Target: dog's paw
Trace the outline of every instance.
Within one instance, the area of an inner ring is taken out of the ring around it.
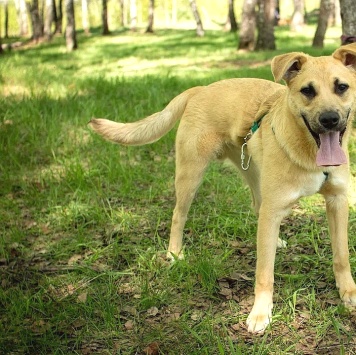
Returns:
[[[181,252],[177,254],[170,251],[168,251],[166,256],[168,260],[172,263],[173,263],[179,260],[183,260],[184,258],[184,254],[182,250]]]
[[[356,289],[353,289],[349,291],[340,292],[340,295],[342,300],[346,306],[350,306],[355,307],[356,305]]]
[[[287,242],[283,240],[280,238],[278,238],[277,247],[278,248],[286,248],[287,246]]]
[[[263,334],[265,330],[270,323],[272,318],[272,305],[266,307],[262,310],[255,308],[260,308],[255,306],[254,306],[252,310],[247,319],[246,323],[248,327],[248,331],[252,333],[259,334]]]

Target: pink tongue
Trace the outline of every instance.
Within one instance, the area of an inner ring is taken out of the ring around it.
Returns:
[[[319,135],[320,139],[320,147],[317,153],[316,162],[318,166],[336,166],[341,165],[347,163],[347,158],[344,152],[341,148],[339,142],[340,132],[329,132]]]

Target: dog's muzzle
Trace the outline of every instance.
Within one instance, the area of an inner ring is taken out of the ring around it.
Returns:
[[[307,119],[306,115],[302,114],[303,120],[308,130],[314,139],[318,147],[318,150],[316,158],[316,162],[318,166],[338,166],[347,163],[347,158],[341,147],[343,136],[346,130],[346,126],[341,121],[340,115],[334,111],[324,111],[319,118],[319,124],[317,130],[312,129]]]

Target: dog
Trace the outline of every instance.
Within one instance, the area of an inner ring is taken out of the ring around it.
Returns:
[[[275,249],[284,243],[278,238],[281,221],[301,197],[319,193],[324,196],[333,252],[333,270],[341,299],[347,304],[356,305],[356,286],[350,271],[348,244],[348,210],[349,160],[347,147],[353,119],[356,112],[356,43],[338,48],[331,56],[312,57],[299,51],[280,55],[272,58],[271,67],[275,82],[261,79],[241,78],[222,80],[207,86],[194,87],[185,91],[173,99],[163,110],[137,122],[129,123],[119,123],[103,119],[92,119],[89,124],[94,131],[110,141],[125,145],[141,145],[155,142],[173,128],[176,122],[180,119],[176,137],[176,203],[173,214],[168,252],[168,256],[174,259],[183,258],[183,230],[191,203],[202,179],[205,170],[212,159],[228,159],[236,165],[251,190],[253,206],[258,216],[257,241],[257,255],[254,304],[246,322],[250,333],[263,333],[272,319]],[[287,85],[277,84],[283,79]]]

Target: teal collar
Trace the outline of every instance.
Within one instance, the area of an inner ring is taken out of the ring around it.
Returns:
[[[250,131],[251,129],[252,134],[256,132],[260,126],[263,119],[267,114],[267,112],[263,114],[258,120],[254,121],[252,125]]]

